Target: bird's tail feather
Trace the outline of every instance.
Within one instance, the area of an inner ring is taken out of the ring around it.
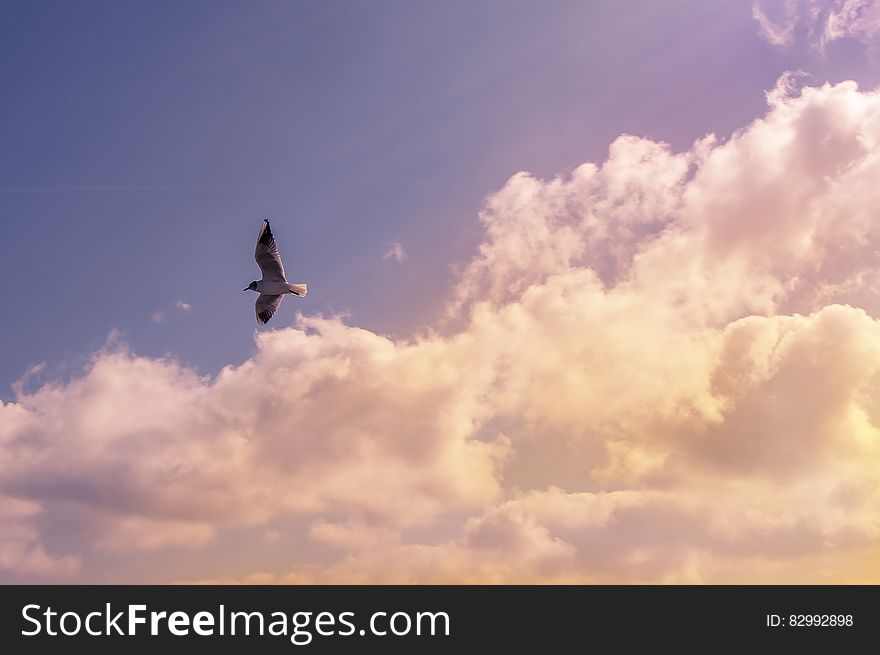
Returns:
[[[287,287],[291,293],[300,297],[305,297],[307,294],[307,284],[288,284]]]

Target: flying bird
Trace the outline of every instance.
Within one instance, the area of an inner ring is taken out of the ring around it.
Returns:
[[[278,309],[285,294],[291,294],[301,297],[305,297],[307,293],[307,284],[289,284],[286,279],[284,269],[278,249],[268,221],[264,219],[255,249],[255,259],[262,272],[262,279],[258,281],[252,281],[244,291],[252,290],[260,293],[254,306],[258,324],[266,324]]]

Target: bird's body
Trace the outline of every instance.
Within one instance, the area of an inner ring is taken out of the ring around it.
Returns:
[[[292,294],[305,297],[307,285],[301,284],[290,284],[285,281],[280,281],[276,279],[266,280],[262,279],[257,282],[255,292],[274,295]]]
[[[257,243],[255,251],[255,259],[262,271],[262,280],[252,282],[244,291],[251,290],[260,293],[254,306],[258,323],[263,324],[267,323],[278,309],[284,295],[291,294],[301,297],[305,297],[307,293],[307,284],[291,284],[287,282],[282,262],[268,220],[264,220]]]

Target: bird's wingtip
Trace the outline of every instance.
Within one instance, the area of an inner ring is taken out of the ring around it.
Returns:
[[[263,219],[263,222],[258,240],[258,244],[259,243],[266,245],[273,239],[273,235],[271,229],[268,219]]]

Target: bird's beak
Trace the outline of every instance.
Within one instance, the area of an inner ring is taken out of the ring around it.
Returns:
[[[250,290],[250,287],[246,287],[248,288],[243,289],[243,291],[247,291]]]

